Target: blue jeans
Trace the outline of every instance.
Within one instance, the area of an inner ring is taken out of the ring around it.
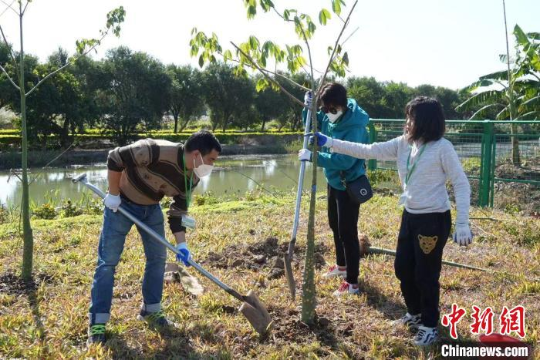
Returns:
[[[105,207],[103,225],[98,248],[98,259],[91,290],[90,323],[106,323],[109,319],[113,293],[115,269],[120,259],[123,250],[126,237],[134,223],[119,212],[115,212]],[[149,312],[159,311],[161,307],[165,264],[167,255],[165,246],[153,239],[144,230],[137,228],[142,238],[146,260],[146,264],[142,286],[142,291],[144,304],[143,309]],[[123,200],[122,206],[142,222],[164,237],[164,218],[160,204],[144,206],[134,204]]]

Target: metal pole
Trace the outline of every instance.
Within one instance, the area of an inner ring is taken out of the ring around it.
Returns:
[[[490,201],[489,201],[491,177],[492,149],[493,150],[492,142],[493,140],[493,124],[490,120],[486,120],[483,125],[484,130],[482,138],[481,169],[480,179],[480,183],[479,206],[484,207],[489,206]]]
[[[368,125],[369,131],[369,141],[371,145],[377,141],[377,131],[373,123],[371,121]],[[377,169],[377,160],[375,159],[372,159],[368,160],[368,170],[373,171]]]
[[[300,166],[300,170],[298,184],[296,199],[295,211],[295,215],[294,219],[291,239],[296,239],[297,231],[299,223],[300,208],[302,195],[303,185],[304,178],[305,174],[306,161],[302,161]],[[307,149],[309,142],[309,133],[311,125],[311,109],[307,109],[307,114],[304,135],[303,145],[303,149]],[[292,251],[289,247],[289,256],[292,256],[294,249],[293,247]],[[294,248],[294,242],[293,245]]]

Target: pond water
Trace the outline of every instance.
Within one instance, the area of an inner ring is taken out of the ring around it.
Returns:
[[[259,155],[257,156],[237,156],[223,157],[219,159],[213,172],[210,176],[202,179],[200,184],[195,189],[194,194],[199,194],[210,191],[217,195],[232,193],[244,194],[246,191],[253,190],[259,185],[269,191],[273,189],[286,190],[296,190],[300,166],[296,155]],[[83,192],[83,185],[71,183],[71,178],[82,173],[87,173],[89,181],[106,191],[107,185],[107,169],[104,163],[85,166],[73,166],[69,168],[32,169],[30,178],[32,182],[30,189],[31,200],[37,204],[47,202],[52,198],[56,202],[60,199],[71,199],[75,201],[81,199],[87,191]],[[19,205],[21,201],[22,189],[21,183],[18,178],[4,171],[0,173],[0,203],[8,206]],[[307,164],[303,188],[307,189],[311,183],[311,164]],[[326,183],[322,170],[318,169],[318,184],[325,189]]]

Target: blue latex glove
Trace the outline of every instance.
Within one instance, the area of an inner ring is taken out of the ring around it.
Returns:
[[[333,139],[319,132],[316,132],[315,135],[310,137],[309,142],[311,144],[315,143],[314,142],[314,137],[316,137],[318,146],[321,146],[332,147]]]
[[[176,248],[179,252],[176,257],[177,261],[181,261],[184,265],[188,267],[191,266],[188,261],[189,260],[191,259],[191,254],[187,246],[187,242],[182,242],[176,246]]]

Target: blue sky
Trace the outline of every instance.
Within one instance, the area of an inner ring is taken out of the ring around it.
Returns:
[[[346,45],[350,58],[350,75],[373,76],[378,80],[404,82],[412,86],[428,83],[457,89],[466,86],[482,75],[505,68],[498,60],[498,55],[505,52],[504,26],[501,0],[360,0],[348,31],[360,28]],[[34,0],[29,7],[25,22],[25,49],[43,60],[60,46],[73,53],[76,39],[96,36],[105,23],[105,14],[114,7],[124,5],[127,15],[120,38],[107,38],[94,58],[101,58],[107,49],[124,44],[133,49],[147,52],[165,63],[196,64],[195,60],[189,57],[190,30],[195,26],[200,30],[218,33],[223,44],[245,41],[251,33],[263,40],[270,39],[278,43],[299,43],[292,29],[272,14],[265,14],[249,22],[246,18],[242,0],[151,0]],[[540,0],[507,0],[507,12],[510,32],[517,22],[525,31],[540,31]],[[326,48],[332,44],[339,31],[339,23],[333,20],[331,25],[320,29],[312,43],[316,67],[322,69],[327,61]],[[330,9],[331,0],[273,0],[278,8],[294,8],[309,13],[317,20],[318,10],[324,7]],[[0,16],[0,22],[10,42],[18,46],[16,17],[9,11]],[[0,10],[6,6],[0,3]]]

